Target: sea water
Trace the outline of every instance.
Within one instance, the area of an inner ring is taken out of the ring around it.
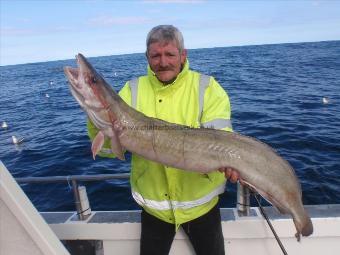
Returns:
[[[191,69],[213,76],[228,93],[232,107],[232,121],[234,130],[239,133],[255,137],[269,144],[294,167],[302,187],[304,204],[319,204],[340,203],[340,40],[328,42],[283,44],[201,49],[189,50],[188,55]],[[127,154],[126,162],[115,159],[100,158],[92,159],[90,142],[87,135],[86,124],[86,116],[70,93],[62,68],[67,65],[75,66],[75,59],[67,60],[0,67],[0,123],[7,122],[8,128],[0,128],[0,159],[15,177],[109,174],[129,172],[131,155]],[[147,64],[144,53],[91,58],[89,60],[117,92],[129,80],[137,76],[145,74]],[[133,201],[128,180],[111,180],[106,181],[81,183],[86,185],[92,210],[115,210],[138,209],[137,204]],[[20,184],[39,211],[75,210],[73,195],[70,183],[31,184]],[[229,184],[226,191],[222,196],[220,207],[234,207],[236,198],[235,184]],[[21,145],[14,145],[11,138],[12,134],[25,140]]]

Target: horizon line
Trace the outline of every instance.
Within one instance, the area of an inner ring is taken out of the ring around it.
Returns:
[[[255,44],[244,44],[240,45],[222,46],[203,47],[197,48],[187,48],[188,51],[192,50],[207,49],[222,48],[243,47],[255,46],[272,45],[290,44],[311,43],[332,42],[340,41],[340,39],[333,39],[329,40],[320,40],[312,41],[292,42],[271,43]],[[2,65],[0,62],[0,67],[4,67],[20,65],[27,65],[32,64],[45,63],[63,61],[71,60],[74,58],[68,58],[64,59],[59,59],[45,60],[33,62],[10,64]],[[128,53],[112,54],[108,55],[92,56],[88,55],[87,58],[99,58],[103,57],[120,56],[138,54],[145,54],[145,52],[130,52],[132,53]]]

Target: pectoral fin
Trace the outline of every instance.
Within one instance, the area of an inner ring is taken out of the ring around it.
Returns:
[[[104,139],[105,137],[102,131],[99,131],[95,137],[92,142],[91,150],[92,150],[93,159],[95,159],[95,157],[99,152],[103,146],[104,144]]]
[[[112,153],[113,153],[121,160],[125,160],[124,153],[124,151],[116,134],[113,131],[113,134],[111,138],[111,147]],[[103,132],[101,131],[99,131],[97,135],[95,137],[92,142],[92,146],[91,148],[93,156],[93,159],[95,159],[95,156],[99,153],[103,146],[105,141],[105,137]]]
[[[111,149],[114,154],[121,160],[125,160],[124,151],[116,134],[114,132],[114,134],[111,138]]]

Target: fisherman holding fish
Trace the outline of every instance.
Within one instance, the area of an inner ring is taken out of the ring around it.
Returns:
[[[194,172],[184,171],[148,160],[133,153],[132,158],[131,183],[132,194],[137,203],[142,206],[140,254],[168,254],[176,232],[180,226],[184,229],[197,254],[206,254],[219,255],[225,253],[220,213],[218,206],[219,195],[225,191],[226,178],[230,178],[232,182],[236,182],[239,177],[237,172],[230,168],[224,168],[205,174]],[[228,132],[232,131],[231,120],[231,110],[228,95],[213,77],[201,74],[190,69],[182,34],[177,28],[171,25],[161,25],[155,27],[148,33],[146,42],[148,66],[147,75],[137,78],[126,83],[119,93],[120,97],[132,107],[148,116],[191,127],[206,127],[224,130]],[[111,151],[110,141],[106,141],[98,155],[105,157],[114,157]],[[88,126],[89,136],[93,139],[99,131],[90,120]]]
[[[233,181],[240,179],[241,183],[251,187],[272,204],[282,213],[291,215],[296,229],[296,237],[298,242],[301,236],[310,236],[313,232],[313,224],[303,204],[301,186],[294,170],[290,164],[268,145],[254,138],[232,132],[230,121],[230,104],[227,94],[213,78],[190,70],[181,33],[172,26],[158,26],[151,30],[147,38],[148,74],[126,83],[119,95],[113,89],[82,54],[76,54],[77,68],[65,66],[64,71],[69,83],[71,93],[86,113],[89,119],[88,124],[89,134],[92,141],[92,156],[116,157],[124,161],[124,152],[128,149],[132,154],[132,166],[130,183],[133,197],[142,208],[141,226],[142,228],[140,249],[142,254],[168,254],[177,229],[181,226],[187,234],[197,254],[224,254],[224,249],[219,210],[217,206],[219,194],[223,193],[225,188],[225,176]],[[198,128],[202,126],[211,128]]]

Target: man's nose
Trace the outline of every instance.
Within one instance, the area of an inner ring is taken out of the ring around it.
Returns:
[[[168,63],[166,56],[163,56],[163,54],[160,58],[160,65],[161,67],[165,67],[169,64]]]

